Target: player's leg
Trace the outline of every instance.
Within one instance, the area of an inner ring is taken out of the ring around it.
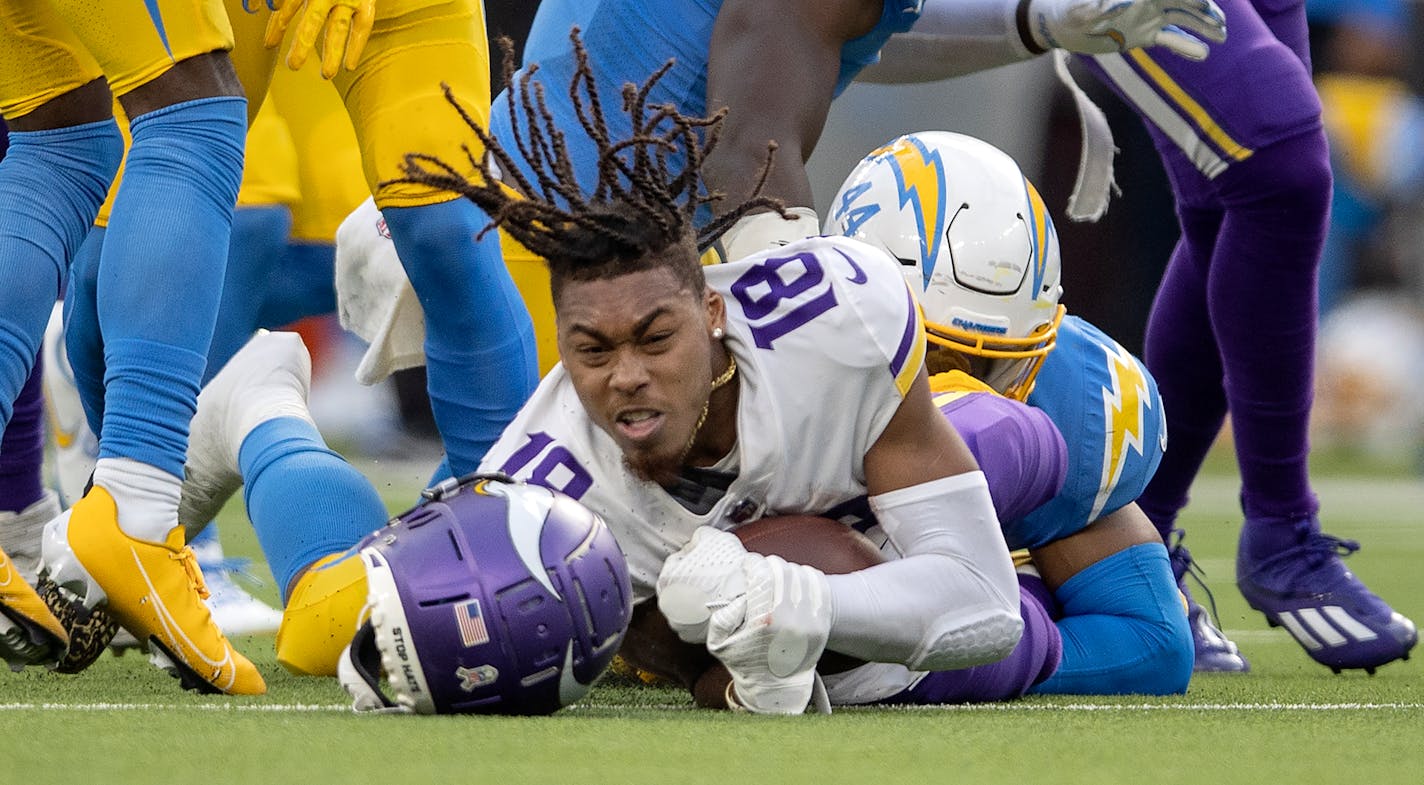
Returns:
[[[207,508],[190,508],[186,514],[193,520],[207,520],[239,483],[243,483],[246,508],[269,566],[283,592],[286,607],[277,642],[278,659],[294,672],[333,676],[337,655],[349,642],[365,599],[365,574],[359,560],[340,557],[387,518],[383,503],[369,482],[322,441],[305,406],[310,382],[310,359],[298,335],[291,333],[258,333],[204,389],[193,425],[193,444],[184,491],[185,505],[205,499]]]
[[[7,55],[0,62],[0,114],[9,124],[8,148],[0,166],[0,279],[6,282],[0,289],[0,430],[9,425],[17,396],[32,376],[47,312],[62,289],[69,264],[95,215],[117,167],[122,144],[111,114],[109,91],[96,64],[46,5],[0,6],[0,47]],[[69,644],[67,632],[4,553],[0,550],[0,657],[15,666],[54,661]]]
[[[1178,204],[1178,214],[1182,233],[1170,261],[1149,316],[1144,359],[1157,381],[1166,415],[1170,446],[1137,502],[1167,544],[1179,591],[1187,598],[1197,671],[1246,672],[1250,667],[1236,645],[1221,632],[1186,582],[1187,574],[1200,574],[1187,548],[1182,544],[1183,532],[1175,525],[1197,473],[1220,433],[1226,414],[1225,392],[1221,383],[1220,358],[1206,303],[1207,270],[1223,214],[1216,208],[1195,208]],[[1196,591],[1207,590],[1203,582]]]
[[[1211,318],[1221,348],[1235,445],[1242,478],[1242,505],[1245,516],[1237,557],[1237,583],[1250,604],[1275,624],[1285,625],[1313,658],[1332,668],[1372,668],[1406,656],[1417,641],[1416,627],[1366,588],[1340,561],[1359,546],[1322,533],[1308,473],[1308,425],[1312,398],[1316,303],[1316,270],[1328,220],[1331,180],[1324,132],[1318,129],[1267,146],[1217,179],[1226,212],[1207,287]]]
[[[1088,694],[1169,694],[1185,692],[1193,670],[1194,652],[1186,613],[1165,549],[1147,518],[1132,504],[1096,520],[1084,531],[1033,551],[1034,559],[1061,612],[1057,625],[1063,639],[1063,659],[1056,673],[1032,690],[1041,693]]]
[[[203,382],[208,383],[247,342],[258,327],[282,327],[264,321],[264,311],[273,294],[273,285],[287,276],[285,257],[292,222],[291,205],[301,200],[296,171],[296,155],[284,120],[268,100],[253,120],[247,136],[243,178],[234,215],[222,293]],[[237,581],[237,576],[246,574],[243,560],[227,558],[215,523],[209,523],[200,531],[190,534],[190,543],[210,594],[206,601],[219,627],[228,635],[276,633],[280,625],[281,613],[250,594]]]
[[[1226,401],[1221,378],[1219,353],[1206,306],[1207,269],[1222,216],[1221,211],[1208,208],[1193,208],[1179,204],[1177,209],[1181,233],[1149,313],[1143,358],[1157,382],[1167,420],[1169,445],[1149,483],[1137,501],[1166,543],[1175,527],[1176,517],[1186,505],[1192,482],[1225,423]]]
[[[31,589],[37,577],[40,539],[44,525],[59,512],[57,495],[43,487],[41,480],[43,456],[43,419],[41,385],[42,364],[38,363],[14,405],[14,414],[0,441],[0,659],[20,665],[37,663],[52,659],[66,636],[62,627]]]
[[[103,69],[131,121],[132,142],[100,257],[96,291],[97,315],[104,342],[104,412],[93,489],[55,523],[45,549],[56,582],[67,584],[91,606],[103,603],[126,628],[161,652],[189,687],[235,693],[259,693],[266,688],[252,664],[232,650],[201,601],[204,590],[176,517],[187,435],[216,313],[236,191],[241,172],[247,105],[228,56],[232,34],[219,1],[163,0],[142,6],[65,0],[54,4]],[[156,590],[150,592],[135,563],[140,562]],[[118,560],[111,554],[128,551],[136,559]]]
[[[406,153],[435,155],[465,172],[472,169],[461,146],[470,138],[464,122],[442,93],[443,82],[470,116],[484,122],[488,119],[489,93],[485,32],[478,0],[458,0],[389,19],[379,19],[356,73],[339,75],[336,80],[360,141],[366,175],[424,311],[428,381],[433,410],[454,474],[470,472],[538,383],[538,363],[529,313],[502,260],[496,232],[474,241],[489,219],[469,201],[427,188],[389,182],[401,176],[399,166]]]
[[[972,703],[1008,700],[1024,695],[1049,678],[1059,665],[1064,643],[1044,603],[1047,598],[1039,596],[1028,582],[1035,579],[1021,575],[1021,612],[1025,625],[1022,637],[1009,656],[1000,661],[959,670],[931,672],[910,688],[881,702],[888,704],[912,703],[917,704]]]
[[[43,485],[44,437],[43,362],[37,361],[34,370],[14,404],[13,415],[0,440],[0,548],[6,552],[22,578],[32,584],[36,581],[43,525],[60,513],[58,496]]]
[[[37,359],[29,379],[21,389],[13,405],[11,419],[0,435],[0,541],[9,545],[11,532],[6,530],[6,515],[26,509],[46,495],[42,479],[44,455],[44,420],[42,387],[43,363]],[[15,547],[7,547],[13,558],[18,558]]]

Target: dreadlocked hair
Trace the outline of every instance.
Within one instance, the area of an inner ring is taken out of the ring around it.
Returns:
[[[505,147],[459,105],[447,85],[442,85],[446,97],[489,154],[477,156],[468,145],[462,145],[468,167],[479,175],[472,179],[438,157],[412,152],[404,157],[400,182],[421,184],[463,195],[492,218],[477,237],[499,227],[547,263],[556,302],[564,281],[602,279],[667,265],[697,293],[704,285],[698,255],[748,212],[768,208],[788,218],[781,201],[760,195],[772,165],[776,144],[771,142],[750,197],[697,230],[693,221],[699,207],[721,201],[723,193],[703,191],[700,173],[703,162],[716,146],[726,108],[704,118],[681,115],[672,104],[647,105],[649,93],[674,64],[671,59],[640,86],[628,83],[622,89],[622,109],[633,120],[630,138],[612,141],[587,53],[576,26],[571,32],[577,67],[568,91],[579,123],[598,149],[598,180],[590,194],[578,183],[561,130],[547,107],[543,83],[533,80],[539,66],[531,64],[518,79],[518,89],[505,89],[516,151],[532,172],[531,181]],[[502,38],[505,86],[512,84],[515,68],[512,42]],[[682,150],[686,162],[676,172],[671,169],[668,156]],[[519,189],[523,198],[499,182],[496,171]]]

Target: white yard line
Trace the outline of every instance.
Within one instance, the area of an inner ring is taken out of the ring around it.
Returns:
[[[863,711],[990,712],[1130,712],[1157,711],[1214,712],[1273,711],[1286,712],[1351,712],[1424,710],[1424,703],[1401,702],[1379,703],[1288,703],[1272,702],[1250,703],[1217,703],[1043,704],[1009,702],[1004,703],[951,705],[878,707],[843,707]],[[347,706],[324,704],[194,704],[190,705],[147,703],[0,703],[0,711],[29,711],[128,712],[188,710],[223,712],[292,713],[344,713],[352,711]],[[643,709],[683,711],[692,709],[685,704],[654,705],[608,704],[576,705],[565,711],[633,711]]]

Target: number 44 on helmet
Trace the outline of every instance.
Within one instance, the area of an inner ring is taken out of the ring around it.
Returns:
[[[473,475],[428,488],[421,503],[369,536],[358,548],[369,581],[366,617],[339,663],[339,678],[359,710],[428,714],[481,713],[532,715],[551,713],[580,699],[607,668],[620,647],[630,619],[632,591],[625,558],[604,521],[575,500],[556,492],[493,475]]]

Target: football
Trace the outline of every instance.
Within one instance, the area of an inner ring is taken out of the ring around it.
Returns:
[[[844,574],[879,564],[885,560],[877,546],[855,529],[831,519],[804,515],[787,515],[763,518],[738,527],[733,530],[749,551],[766,555],[776,555],[790,562],[813,566],[828,574]]]

